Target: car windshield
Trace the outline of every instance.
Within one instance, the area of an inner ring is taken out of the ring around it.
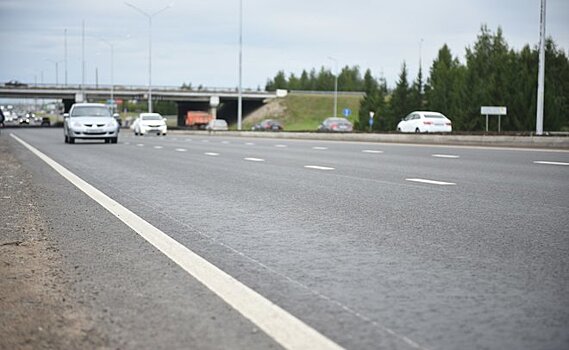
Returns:
[[[159,115],[144,115],[140,117],[142,118],[140,119],[145,120],[162,120],[162,117]]]
[[[71,115],[71,117],[109,117],[111,116],[110,111],[106,107],[94,106],[81,106],[73,109],[73,111]]]

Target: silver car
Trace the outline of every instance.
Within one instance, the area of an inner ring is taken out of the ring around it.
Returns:
[[[94,103],[76,103],[71,108],[69,113],[64,114],[64,135],[65,143],[74,143],[76,139],[100,139],[105,141],[105,143],[117,143],[118,139],[119,125],[106,105]]]

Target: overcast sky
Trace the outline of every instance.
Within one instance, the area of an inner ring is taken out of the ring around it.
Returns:
[[[500,25],[509,45],[518,50],[526,44],[537,45],[539,37],[539,16],[540,0],[405,0],[395,1],[373,0],[243,0],[243,87],[260,88],[279,70],[299,75],[303,69],[324,66],[333,70],[335,64],[328,57],[334,57],[340,66],[359,65],[363,70],[370,68],[375,76],[384,75],[390,86],[394,85],[403,61],[407,62],[411,78],[415,77],[422,51],[423,69],[427,71],[441,46],[446,43],[461,60],[467,46],[473,45],[483,23],[493,31]],[[114,84],[144,85],[148,83],[148,19],[119,0],[0,0],[0,82],[15,80],[32,83],[36,82],[55,83],[55,61],[59,61],[59,83],[64,82],[64,30],[67,29],[68,79],[69,84],[80,84],[82,77],[81,31],[83,19],[86,27],[85,52],[85,83],[94,85],[97,69],[99,84],[110,84],[110,47],[100,39],[114,42]],[[170,8],[154,17],[152,36],[152,85],[179,86],[184,82],[211,87],[235,87],[238,83],[238,56],[239,0],[176,0]],[[569,0],[547,0],[547,35],[566,51],[569,47]],[[171,0],[128,0],[134,5],[151,14],[169,5]]]

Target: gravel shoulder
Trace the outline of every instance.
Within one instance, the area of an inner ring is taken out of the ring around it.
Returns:
[[[1,133],[0,138],[0,203],[1,207],[0,226],[0,349],[58,349],[107,348],[108,341],[105,336],[98,331],[86,308],[73,298],[69,283],[69,275],[63,268],[61,256],[52,236],[49,225],[38,206],[39,194],[32,181],[32,176],[13,155],[7,133]]]

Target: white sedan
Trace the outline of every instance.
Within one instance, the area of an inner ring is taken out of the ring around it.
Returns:
[[[452,132],[452,122],[445,116],[439,112],[423,111],[416,111],[411,113],[401,120],[397,126],[397,131],[400,132],[429,133],[430,132],[434,133],[439,132]]]
[[[136,136],[140,135],[144,135],[150,133],[155,133],[158,135],[167,135],[167,130],[166,119],[157,113],[140,113],[139,117],[134,121],[130,128],[133,130]]]

